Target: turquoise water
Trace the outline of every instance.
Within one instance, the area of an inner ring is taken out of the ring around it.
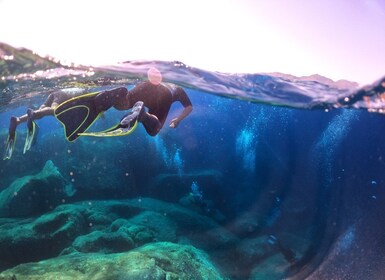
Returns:
[[[50,92],[61,89],[78,88],[91,92],[122,86],[130,88],[147,77],[148,68],[155,67],[162,73],[163,81],[176,83],[185,89],[194,106],[193,112],[174,131],[166,124],[183,109],[178,103],[173,105],[165,126],[157,137],[149,137],[141,125],[127,137],[100,138],[82,137],[72,143],[65,140],[62,126],[53,116],[36,121],[39,128],[36,143],[23,155],[26,124],[19,125],[15,150],[11,159],[0,161],[0,267],[3,279],[29,279],[53,279],[59,275],[65,279],[375,279],[381,279],[384,268],[385,221],[383,216],[385,197],[384,157],[385,153],[383,103],[385,88],[384,79],[364,87],[345,81],[336,83],[319,76],[303,78],[280,74],[229,74],[210,72],[190,67],[179,62],[141,61],[97,68],[75,67],[27,71],[18,65],[0,81],[0,135],[4,142],[7,137],[9,116],[24,114],[28,108],[38,108]],[[125,114],[111,109],[91,127],[97,131],[112,126]]]

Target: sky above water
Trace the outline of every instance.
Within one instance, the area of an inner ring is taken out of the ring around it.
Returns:
[[[192,0],[126,0],[80,0],[53,1],[49,0],[0,0],[0,41],[18,47],[25,47],[33,50],[40,54],[47,54],[63,60],[90,65],[109,64],[121,61],[141,59],[154,60],[181,61],[189,65],[213,71],[238,73],[281,72],[299,76],[317,73],[335,79],[349,79],[363,84],[371,83],[385,75],[385,0]]]

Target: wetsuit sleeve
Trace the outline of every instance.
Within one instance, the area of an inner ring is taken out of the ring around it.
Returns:
[[[177,87],[175,90],[174,95],[173,97],[174,101],[179,101],[185,108],[189,106],[192,106],[191,100],[189,98],[186,93],[181,87]]]

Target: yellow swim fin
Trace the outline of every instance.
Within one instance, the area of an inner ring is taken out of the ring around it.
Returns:
[[[72,98],[64,102],[57,107],[54,112],[55,117],[63,124],[65,132],[65,136],[68,141],[73,141],[80,136],[80,134],[85,132],[102,114],[104,111],[97,110],[94,100],[96,96],[100,92],[96,92]]]

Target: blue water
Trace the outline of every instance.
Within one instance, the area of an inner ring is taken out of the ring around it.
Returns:
[[[383,215],[385,208],[385,131],[383,95],[385,91],[385,81],[381,80],[365,87],[352,84],[337,85],[318,78],[308,80],[286,75],[215,73],[189,67],[179,62],[152,62],[130,62],[91,70],[96,74],[85,75],[89,70],[79,70],[76,75],[56,69],[56,76],[10,78],[0,84],[3,94],[0,106],[0,136],[5,142],[10,115],[22,115],[28,107],[37,108],[52,90],[76,86],[80,86],[91,92],[123,85],[129,88],[146,77],[148,67],[155,67],[161,71],[164,81],[176,83],[184,87],[194,106],[192,114],[185,119],[175,131],[166,125],[182,110],[180,104],[174,104],[164,128],[157,137],[149,137],[141,125],[131,136],[102,139],[83,137],[73,143],[65,141],[62,126],[52,116],[38,121],[39,131],[36,143],[28,153],[22,154],[26,128],[24,123],[18,127],[18,139],[12,159],[0,162],[1,190],[6,189],[18,178],[39,173],[47,161],[52,161],[65,179],[73,185],[76,194],[58,205],[90,201],[152,198],[187,208],[214,221],[220,229],[231,234],[236,242],[223,243],[215,249],[190,236],[187,229],[181,230],[175,243],[188,243],[206,252],[223,276],[232,279],[279,279],[286,277],[296,279],[381,279],[384,271],[385,220]],[[57,250],[33,255],[24,259],[20,256],[5,260],[6,256],[0,253],[0,267],[4,270],[22,263],[54,258],[70,245],[66,244]],[[124,113],[112,109],[91,128],[96,131],[108,127],[117,122]],[[270,235],[276,235],[283,249],[266,241]],[[0,233],[9,229],[7,216],[0,220]],[[283,256],[286,249],[294,252],[296,261],[291,262]],[[13,253],[23,255],[23,247],[14,247]],[[30,216],[35,218],[48,213],[49,209]],[[199,229],[202,239],[211,232]],[[255,245],[242,249],[247,242]],[[28,216],[15,219],[27,219],[32,217]],[[266,253],[258,255],[262,248]]]

